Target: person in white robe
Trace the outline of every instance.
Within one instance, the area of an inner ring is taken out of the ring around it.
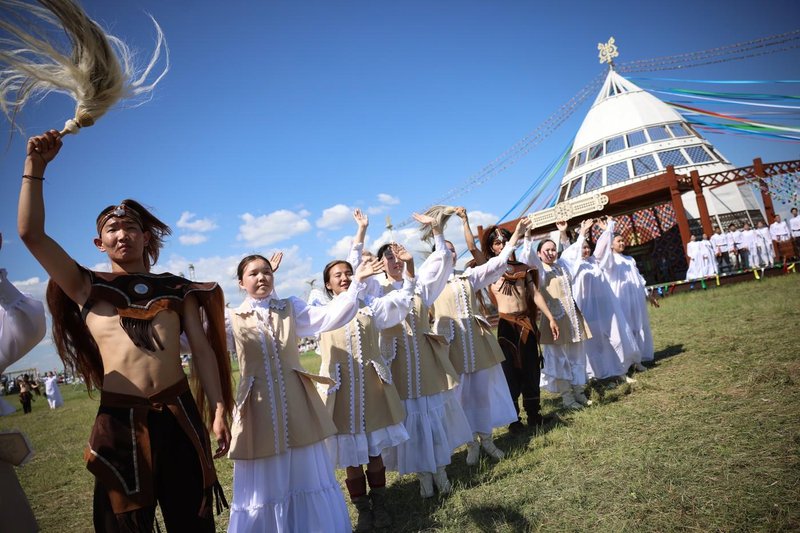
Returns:
[[[754,260],[756,264],[762,267],[773,267],[774,261],[775,249],[773,245],[769,229],[763,221],[759,220],[756,224],[756,256]]]
[[[716,275],[718,272],[714,249],[709,239],[707,234],[703,233],[701,239],[698,243],[698,254],[701,267],[702,277],[708,277]]]
[[[22,358],[44,338],[46,331],[44,305],[39,301],[20,292],[8,279],[6,270],[0,267],[0,374],[4,373],[8,367]],[[17,478],[12,464],[0,458],[0,485],[3,495],[0,499],[0,516],[3,516],[10,528],[19,531],[38,531],[37,523],[27,498]],[[9,415],[17,409],[0,397],[0,416]],[[0,249],[2,249],[2,233],[0,233]],[[18,433],[18,429],[10,431]]]
[[[794,206],[791,210],[791,217],[788,221],[788,225],[790,232],[794,245],[794,257],[800,257],[800,215],[798,215],[798,208]]]
[[[499,254],[480,265],[467,268],[462,274],[451,274],[446,286],[434,303],[434,323],[432,330],[447,339],[450,344],[449,353],[450,360],[459,375],[459,383],[456,392],[469,422],[473,438],[467,445],[467,465],[473,465],[479,462],[481,450],[496,460],[504,458],[504,452],[494,444],[492,434],[494,428],[506,426],[517,420],[517,415],[501,364],[505,358],[486,318],[480,314],[475,294],[498,280],[505,271],[507,262],[519,239],[529,224],[528,218],[523,218],[507,244]],[[457,259],[455,248],[451,242],[445,241],[454,266]]]
[[[21,293],[8,279],[6,270],[0,267],[0,373],[19,360],[38,344],[45,337],[46,329],[44,306],[41,302]],[[15,407],[0,396],[0,416],[11,414],[16,411]],[[0,234],[0,249],[2,249],[2,234]]]
[[[626,249],[626,243],[622,235],[614,233],[615,221],[609,216],[606,221],[601,221],[600,226],[614,234],[609,246],[597,246],[594,253],[606,275],[615,294],[619,300],[628,323],[636,338],[638,351],[633,356],[635,369],[641,371],[646,369],[641,363],[654,360],[654,346],[647,306],[647,300],[655,307],[659,306],[654,294],[647,291],[646,282],[640,273],[634,259],[621,253]]]
[[[592,254],[590,245],[587,239],[588,233],[594,224],[594,220],[590,219],[582,222],[577,240],[563,251],[561,259],[568,265],[572,279],[573,295],[591,330],[593,336],[585,340],[588,360],[587,373],[590,378],[603,379],[625,376],[626,372],[634,363],[632,358],[637,350],[635,337],[626,319],[618,298],[613,292],[604,272],[600,267],[599,262]],[[598,245],[606,247],[613,236],[607,228],[598,239]]]
[[[699,245],[701,244],[696,239],[695,235],[692,234],[689,241],[686,246],[686,255],[688,264],[688,268],[686,274],[686,280],[694,280],[703,277],[703,272],[702,265],[699,254],[700,250]]]
[[[326,306],[309,305],[296,297],[278,298],[274,291],[274,266],[262,256],[254,255],[243,258],[237,270],[240,286],[248,295],[239,307],[226,309],[226,330],[229,350],[237,353],[240,375],[229,456],[233,461],[233,494],[228,532],[348,532],[352,530],[348,511],[324,440],[337,431],[314,385],[325,387],[333,382],[310,373],[301,367],[297,345],[298,339],[341,327],[353,318],[358,308],[358,291],[363,289],[362,279],[371,272],[366,268],[358,272],[350,290]]]
[[[587,347],[586,340],[594,335],[575,301],[570,272],[570,263],[563,259],[557,257],[556,243],[550,239],[543,240],[536,246],[530,235],[526,235],[522,249],[519,255],[519,260],[537,270],[539,278],[539,289],[557,325],[558,335],[549,335],[543,318],[540,323],[540,343],[542,347],[544,363],[541,373],[541,386],[551,392],[561,395],[563,408],[577,410],[591,403],[585,395],[585,389],[587,382]],[[563,236],[568,226],[564,220],[556,223]]]
[[[472,440],[472,432],[466,415],[454,389],[458,383],[458,375],[449,358],[449,345],[444,337],[432,333],[429,318],[429,310],[444,289],[453,270],[453,264],[437,221],[431,217],[415,214],[414,218],[424,226],[431,226],[435,241],[435,250],[416,271],[417,279],[413,305],[402,323],[380,332],[380,344],[384,359],[391,367],[392,375],[406,412],[404,425],[409,435],[408,440],[384,451],[383,459],[387,469],[403,474],[416,473],[420,482],[420,495],[425,498],[434,496],[434,485],[440,494],[450,493],[451,487],[445,468],[450,463],[453,450]],[[386,278],[379,284],[374,276],[367,285],[376,285],[380,295],[401,289],[403,268],[408,252],[400,245],[395,249],[402,255],[396,256],[390,243],[380,247],[376,256],[383,262]]]
[[[776,253],[776,258],[779,258],[785,271],[788,259],[793,255],[794,251],[789,228],[786,222],[782,221],[781,216],[776,214],[774,218],[774,222],[770,225],[769,229]]]
[[[390,528],[392,519],[386,505],[384,451],[410,439],[403,423],[406,413],[392,377],[391,370],[381,354],[379,336],[380,331],[401,324],[412,307],[416,280],[413,260],[409,254],[404,262],[403,281],[400,288],[379,296],[364,293],[355,317],[343,327],[320,335],[321,373],[335,382],[322,396],[336,426],[336,434],[327,439],[328,450],[335,465],[346,470],[345,485],[358,514],[355,531]],[[336,259],[324,268],[323,279],[326,290],[334,301],[350,287],[353,268],[349,262]],[[359,227],[349,257],[354,258],[355,249],[363,247],[368,219],[357,210],[354,216]],[[359,270],[366,264],[377,265],[374,269],[380,270],[380,261],[373,257],[366,259],[358,252]],[[401,255],[395,246],[393,253]]]
[[[60,390],[58,383],[58,376],[53,372],[48,372],[44,379],[45,392],[50,409],[54,409],[63,406],[64,402]]]
[[[723,234],[719,227],[714,227],[714,233],[711,237],[710,240],[717,263],[717,272],[723,274],[731,270],[731,262],[729,252],[729,245],[727,235]]]

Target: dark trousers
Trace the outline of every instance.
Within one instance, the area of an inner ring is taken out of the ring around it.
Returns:
[[[202,472],[196,450],[170,411],[165,410],[148,412],[148,424],[154,476],[154,493],[161,510],[167,532],[215,532],[211,489],[204,490]],[[113,512],[107,490],[96,480],[94,495],[94,525],[96,532],[131,533],[148,533],[154,531],[155,505],[117,515]],[[206,502],[205,516],[198,516],[204,497]]]
[[[727,251],[723,251],[718,255],[716,256],[718,267],[718,272],[721,273],[731,270],[731,263],[729,254]]]
[[[737,260],[739,269],[749,269],[749,249],[745,248],[737,250]]]
[[[537,424],[541,423],[540,404],[540,371],[541,367],[537,341],[532,331],[528,333],[527,338],[523,342],[522,327],[500,317],[497,330],[498,340],[505,357],[502,366],[516,411],[519,417],[520,409],[518,401],[520,396],[530,424]]]
[[[24,415],[25,414],[31,413],[32,409],[31,405],[32,399],[32,394],[29,392],[19,393],[20,401],[22,405]]]

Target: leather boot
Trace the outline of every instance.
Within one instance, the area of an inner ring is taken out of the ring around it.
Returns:
[[[366,493],[366,477],[362,476],[354,479],[346,479],[345,482],[353,504],[356,508],[358,513],[356,525],[354,529],[355,533],[367,533],[373,530],[373,517],[371,509],[370,500]]]
[[[480,439],[481,447],[488,455],[497,460],[501,460],[504,456],[504,452],[498,448],[496,446],[493,442],[491,434],[479,434]]]
[[[385,501],[385,467],[377,471],[366,471],[366,475],[370,489],[369,495],[372,507],[373,525],[376,529],[381,529],[390,527],[392,523],[392,519],[386,508]]]
[[[384,529],[389,528],[392,524],[392,519],[385,505],[386,491],[385,487],[379,488],[371,488],[369,495],[372,507],[373,525],[376,529]]]

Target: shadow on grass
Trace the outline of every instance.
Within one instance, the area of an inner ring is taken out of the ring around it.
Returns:
[[[684,353],[685,349],[683,344],[675,344],[658,351],[654,355],[654,362],[656,362]]]
[[[529,531],[534,528],[525,517],[515,509],[508,507],[497,505],[490,505],[471,508],[468,512],[471,519],[479,531],[496,531],[499,527],[504,526],[509,528],[513,531]]]

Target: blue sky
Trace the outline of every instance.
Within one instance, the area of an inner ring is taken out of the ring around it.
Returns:
[[[198,278],[221,282],[232,304],[241,301],[233,276],[237,261],[247,253],[283,250],[287,256],[277,276],[279,295],[300,294],[330,259],[343,255],[354,228],[348,211],[357,206],[372,212],[371,244],[380,239],[386,215],[399,222],[470,177],[536,127],[605,68],[598,63],[596,44],[615,36],[622,62],[702,50],[796,29],[800,6],[796,1],[593,2],[453,1],[427,2],[246,2],[133,0],[126,2],[84,1],[90,15],[147,57],[155,36],[146,11],[160,22],[170,47],[171,69],[146,105],[113,110],[92,127],[66,140],[60,156],[49,168],[45,187],[48,232],[80,263],[93,267],[105,261],[92,245],[95,215],[105,206],[131,196],[149,206],[174,230],[156,271],[186,272],[191,262]],[[493,223],[570,141],[592,98],[562,127],[512,167],[454,201],[473,212],[473,225]],[[0,155],[0,229],[5,237],[0,262],[17,285],[41,297],[46,275],[21,244],[15,230],[16,202],[26,137],[14,133]],[[800,51],[796,49],[781,54],[650,75],[702,79],[800,79]],[[707,135],[734,164],[745,165],[755,157],[776,161],[800,158],[800,145],[724,135]],[[62,125],[74,110],[66,96],[54,95],[27,108],[19,120],[28,135]],[[12,368],[58,368],[52,346],[46,341]]]

